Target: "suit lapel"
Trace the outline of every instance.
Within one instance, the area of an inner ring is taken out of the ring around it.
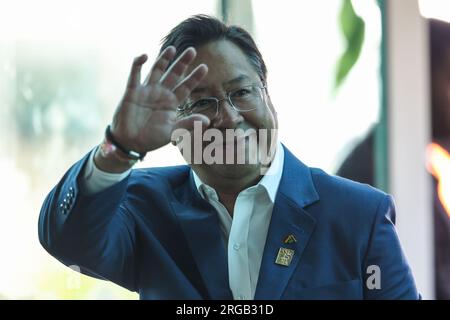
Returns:
[[[197,190],[193,181],[192,173],[191,172],[188,181],[185,185],[180,187],[176,192],[179,196],[180,202],[174,201],[171,204],[179,222],[189,246],[200,274],[209,293],[211,299],[232,299],[232,294],[229,288],[229,283],[226,252],[222,238],[217,215],[214,208],[206,201],[202,199]]]
[[[301,259],[303,252],[314,229],[315,221],[308,213],[301,208],[294,205],[282,197],[278,196],[273,211],[270,225],[260,269],[257,288],[256,287],[255,299],[271,300],[280,298],[289,280]],[[289,249],[295,251],[288,266],[282,265],[275,263],[280,249],[281,248]],[[290,235],[294,236],[296,242],[290,243],[284,243],[284,240]]]
[[[255,299],[280,299],[290,279],[301,260],[303,253],[314,230],[315,220],[304,208],[320,199],[314,186],[309,168],[297,159],[283,145],[285,153],[283,172],[273,210],[256,289]],[[175,194],[179,201],[173,201],[171,205],[182,229],[199,271],[211,299],[233,299],[229,284],[226,250],[223,243],[217,215],[214,208],[199,195],[192,176],[192,171],[187,180],[179,187],[174,190]],[[295,250],[289,266],[278,265],[275,261],[280,248]],[[284,243],[285,238],[292,234],[297,241],[292,243]]]
[[[290,279],[301,260],[303,253],[314,230],[315,224],[315,220],[307,211],[303,209],[306,206],[318,201],[319,197],[314,186],[309,168],[298,160],[285,148],[285,158],[282,177],[272,213],[272,216],[260,269],[257,286],[255,294],[255,299],[271,300],[272,299],[280,299]],[[275,263],[280,249],[281,248],[293,250],[293,256],[288,266],[282,265]],[[285,239],[290,235],[294,236],[295,240],[290,243],[285,243]]]

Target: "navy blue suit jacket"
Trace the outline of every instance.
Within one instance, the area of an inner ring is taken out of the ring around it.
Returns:
[[[112,281],[130,290],[139,292],[141,299],[232,299],[228,281],[227,258],[216,212],[210,204],[201,198],[195,186],[190,168],[182,166],[133,170],[129,177],[117,184],[92,196],[84,195],[78,186],[82,169],[87,160],[87,155],[72,167],[47,197],[42,208],[39,221],[39,240],[46,250],[66,265],[78,265],[85,274]],[[415,299],[419,298],[410,269],[404,256],[394,227],[395,213],[391,197],[371,187],[327,174],[320,170],[307,167],[285,148],[285,161],[266,242],[254,299]],[[296,250],[289,266],[274,264],[280,246]],[[379,266],[381,279],[380,288],[370,289],[366,283],[373,265]],[[288,244],[282,243],[286,236],[294,234],[297,242]]]

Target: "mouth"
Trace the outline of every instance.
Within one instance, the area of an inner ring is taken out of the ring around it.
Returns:
[[[245,133],[247,134],[239,135],[233,135],[232,137],[228,137],[228,140],[226,136],[222,139],[218,141],[217,139],[211,142],[207,142],[204,144],[211,146],[211,147],[224,148],[236,147],[241,145],[243,144],[247,145],[250,141],[250,137],[253,135],[250,133]]]

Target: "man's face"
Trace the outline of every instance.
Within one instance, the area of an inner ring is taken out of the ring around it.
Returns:
[[[232,42],[225,40],[211,42],[197,48],[197,55],[187,72],[188,73],[199,64],[204,63],[208,66],[208,73],[198,87],[193,91],[189,100],[194,101],[205,98],[214,97],[220,100],[225,99],[227,93],[239,91],[235,95],[237,101],[242,94],[239,90],[248,86],[254,85],[262,88],[264,84],[242,50]],[[257,132],[256,139],[259,143],[258,135],[259,129],[267,129],[267,145],[275,144],[276,139],[271,139],[270,131],[277,128],[277,120],[275,111],[265,89],[260,89],[261,96],[254,110],[244,112],[240,112],[234,109],[227,100],[220,101],[217,115],[211,119],[210,127],[204,130],[214,128],[223,133],[223,138],[227,129],[241,129],[245,131],[252,128]],[[227,178],[238,179],[246,176],[256,178],[261,170],[261,164],[247,162],[243,164],[230,163],[218,164],[192,164],[191,166],[206,183],[214,183],[216,179]],[[232,138],[231,143],[219,143],[225,159],[232,148],[235,156],[233,162],[236,162],[236,153],[244,143],[246,152],[249,148],[249,138],[241,140]],[[202,145],[204,150],[211,141],[204,141]]]

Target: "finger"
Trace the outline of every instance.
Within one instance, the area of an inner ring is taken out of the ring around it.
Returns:
[[[158,82],[166,70],[170,62],[174,57],[176,53],[176,50],[174,46],[170,46],[163,50],[163,51],[159,56],[152,67],[144,83],[144,85],[152,85]]]
[[[196,51],[193,47],[189,47],[183,52],[164,74],[160,80],[161,84],[171,90],[178,83],[180,78],[186,70],[189,65],[194,59],[196,55]]]
[[[146,62],[147,58],[147,54],[142,54],[134,59],[131,69],[129,77],[127,86],[130,88],[138,86],[140,84],[141,76],[141,71],[142,65]]]
[[[194,114],[187,117],[182,118],[176,121],[174,126],[174,130],[179,129],[185,129],[189,131],[193,130],[195,122],[201,122],[202,129],[203,129],[207,128],[210,124],[210,119],[204,115],[200,114]]]
[[[175,87],[174,93],[179,101],[184,101],[190,94],[192,90],[198,86],[198,85],[204,78],[208,72],[208,68],[206,64],[201,64],[195,68],[186,78]]]
[[[138,106],[144,108],[156,110],[164,110],[169,111],[176,112],[177,108],[180,104],[173,92],[169,91],[165,88],[159,85],[149,88],[142,88],[144,89],[139,91],[139,96],[135,98],[139,101]]]

